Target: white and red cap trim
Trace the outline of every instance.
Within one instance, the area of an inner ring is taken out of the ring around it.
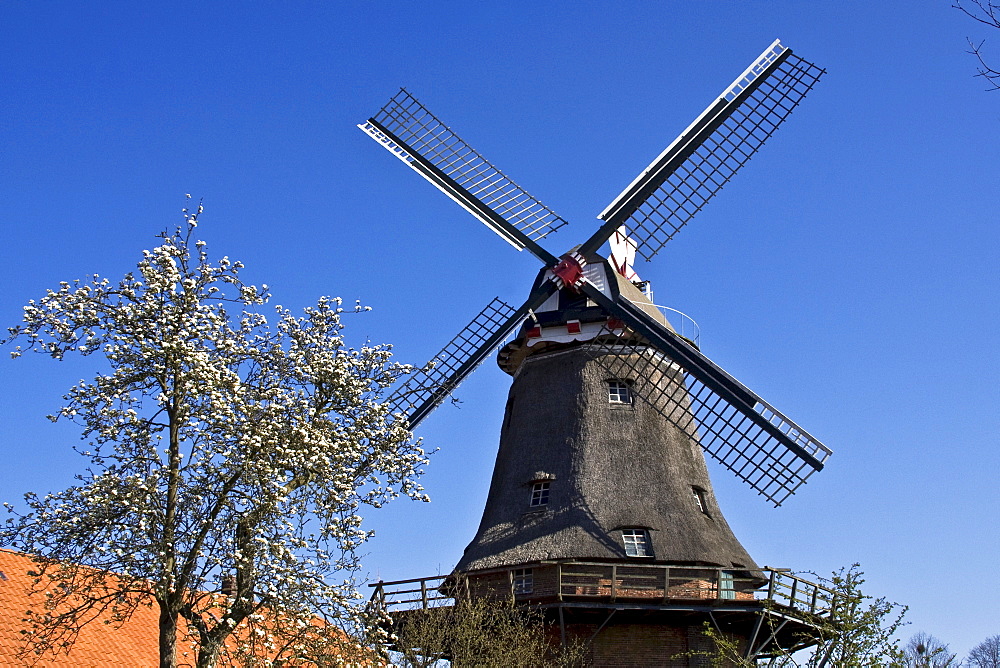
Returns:
[[[580,254],[574,251],[564,255],[557,264],[550,269],[549,279],[553,281],[559,289],[566,287],[577,289],[583,286],[585,280],[584,269],[587,263],[584,257]]]

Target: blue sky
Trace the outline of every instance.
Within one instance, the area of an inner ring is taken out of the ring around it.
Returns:
[[[651,263],[638,263],[661,303],[691,314],[702,326],[702,351],[835,450],[827,468],[780,509],[773,509],[723,471],[712,469],[717,495],[737,536],[760,564],[821,572],[861,561],[871,592],[911,606],[907,631],[930,631],[961,653],[999,630],[993,602],[1000,594],[999,538],[996,532],[1000,329],[997,212],[1000,94],[984,92],[965,38],[987,38],[986,53],[1000,63],[1000,38],[940,1],[930,2],[577,2],[426,3],[3,3],[0,199],[6,219],[0,253],[0,324],[15,325],[22,305],[56,283],[96,272],[113,279],[133,267],[158,231],[179,222],[186,192],[206,201],[201,231],[211,253],[243,260],[249,279],[272,286],[275,302],[299,309],[325,293],[364,301],[376,310],[348,321],[353,342],[392,342],[403,361],[424,362],[494,296],[520,304],[538,267],[532,255],[519,254],[354,128],[404,85],[498,167],[572,223],[544,242],[557,255],[590,235],[602,208],[776,37],[829,72],[786,124],[726,189]],[[429,446],[440,447],[424,479],[432,504],[401,502],[370,517],[377,534],[365,561],[373,576],[397,579],[447,572],[475,533],[490,478],[508,380],[490,361],[459,389],[460,407],[443,406],[419,430]],[[83,462],[70,451],[77,432],[45,420],[69,385],[93,372],[90,362],[0,358],[0,498],[66,487]]]

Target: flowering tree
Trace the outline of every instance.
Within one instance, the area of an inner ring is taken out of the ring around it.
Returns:
[[[66,284],[25,306],[23,324],[12,329],[7,342],[19,342],[14,358],[31,349],[60,359],[68,353],[103,354],[106,371],[70,389],[53,421],[68,419],[81,425],[86,446],[78,449],[91,463],[74,487],[47,496],[26,495],[26,510],[5,504],[11,515],[0,531],[0,543],[38,556],[34,583],[45,599],[39,610],[29,611],[28,653],[69,648],[81,626],[96,619],[124,620],[141,604],[159,607],[160,666],[174,667],[178,638],[195,646],[198,666],[213,666],[224,656],[247,665],[253,657],[234,655],[251,646],[257,657],[296,656],[295,636],[314,644],[317,634],[355,621],[358,594],[350,575],[359,565],[354,550],[369,537],[358,512],[363,505],[378,507],[398,495],[427,500],[416,481],[426,455],[381,400],[383,390],[408,368],[390,362],[389,346],[344,347],[341,300],[324,298],[298,318],[279,306],[272,324],[260,310],[268,300],[267,286],[255,287],[240,281],[241,264],[225,258],[210,264],[202,242],[191,242],[201,206],[173,234],[163,233],[161,245],[145,254],[137,269],[115,285],[97,276]]]

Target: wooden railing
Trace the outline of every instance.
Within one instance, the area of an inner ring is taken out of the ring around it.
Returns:
[[[779,608],[822,618],[833,618],[836,613],[836,594],[833,590],[795,575],[786,569],[765,568],[753,571],[719,568],[646,564],[613,564],[594,562],[567,561],[533,564],[534,588],[530,593],[516,592],[517,599],[555,599],[559,601],[575,601],[601,599],[605,601],[669,605],[687,601],[715,602],[719,604],[746,605],[767,601]],[[427,608],[451,605],[456,597],[469,594],[469,579],[456,580],[447,576],[434,577],[375,583],[371,603],[390,611],[411,608]],[[472,589],[479,592],[483,578],[491,576],[492,592],[515,596],[513,570],[500,570],[475,573]]]
[[[370,604],[378,604],[383,608],[390,611],[398,609],[438,607],[452,605],[457,593],[450,587],[444,585],[449,576],[430,576],[432,577],[386,582],[381,581],[368,585],[375,589],[370,599]]]

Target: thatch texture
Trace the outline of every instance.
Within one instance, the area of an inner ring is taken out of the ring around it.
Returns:
[[[560,350],[532,353],[519,366],[510,391],[491,488],[479,530],[455,569],[460,572],[525,564],[548,559],[636,560],[625,555],[621,528],[647,528],[652,543],[652,560],[659,563],[700,564],[751,569],[757,567],[733,534],[716,503],[702,453],[694,434],[682,432],[640,400],[628,405],[609,404],[609,359],[600,364],[587,344],[575,344]],[[533,482],[550,480],[549,504],[539,508],[529,506]],[[664,367],[662,376],[645,382],[665,383],[676,397],[683,392],[681,375]],[[694,488],[701,490],[706,512],[698,508]]]

